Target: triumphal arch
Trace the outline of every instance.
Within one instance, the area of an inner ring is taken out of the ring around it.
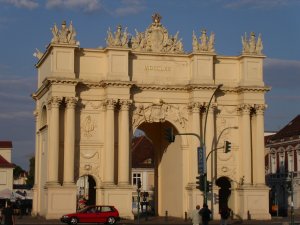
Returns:
[[[159,14],[153,14],[151,23],[144,32],[135,31],[134,36],[121,26],[107,31],[106,48],[81,48],[76,38],[76,31],[72,24],[62,23],[61,27],[55,25],[52,29],[52,39],[45,52],[36,51],[38,76],[38,88],[32,96],[36,102],[35,116],[36,122],[36,157],[33,213],[50,218],[59,218],[63,213],[75,211],[79,194],[77,185],[80,178],[86,176],[91,180],[89,197],[92,204],[116,205],[122,217],[132,218],[132,193],[136,190],[131,181],[131,139],[137,130],[142,130],[152,141],[155,151],[155,213],[163,216],[167,210],[169,216],[183,217],[198,205],[203,203],[203,193],[196,188],[196,179],[198,175],[197,148],[200,144],[198,138],[192,135],[179,135],[185,133],[193,133],[202,138],[205,133],[206,154],[211,153],[207,161],[208,180],[212,182],[212,190],[208,195],[208,203],[217,219],[220,205],[228,205],[233,211],[235,216],[245,219],[270,219],[268,202],[269,190],[265,185],[264,166],[264,126],[265,94],[269,89],[263,82],[263,66],[262,41],[260,35],[256,37],[254,33],[242,37],[241,54],[237,56],[221,56],[216,53],[215,44],[215,34],[206,32],[203,28],[199,33],[191,31],[191,41],[192,49],[190,53],[185,52],[179,33],[171,35],[163,25]],[[164,137],[165,128],[173,127],[176,136],[174,144],[167,142]],[[232,142],[231,152],[223,153],[224,141]]]

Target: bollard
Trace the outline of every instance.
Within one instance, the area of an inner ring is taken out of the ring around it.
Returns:
[[[185,212],[185,221],[187,221],[187,212]]]
[[[165,214],[165,221],[168,221],[168,211],[166,209]]]

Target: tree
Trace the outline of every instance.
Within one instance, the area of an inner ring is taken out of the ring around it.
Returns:
[[[21,174],[25,172],[20,166],[16,165],[15,166],[15,167],[13,171],[13,175],[14,179],[17,179],[20,175]]]
[[[29,163],[29,171],[27,183],[28,185],[33,186],[34,184],[35,168],[35,158],[34,156],[30,158]]]

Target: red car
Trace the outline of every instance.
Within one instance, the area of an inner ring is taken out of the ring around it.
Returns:
[[[60,222],[67,223],[72,225],[76,225],[78,223],[101,223],[114,224],[120,219],[118,210],[113,206],[89,206],[75,213],[63,215]]]

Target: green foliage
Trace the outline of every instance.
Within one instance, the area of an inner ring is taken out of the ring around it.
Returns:
[[[19,177],[21,173],[22,173],[26,172],[20,167],[21,166],[15,165],[15,167],[13,171],[13,176],[15,179]]]
[[[35,168],[35,157],[31,157],[29,161],[30,162],[29,167],[29,172],[28,177],[27,184],[33,186],[34,184]]]

